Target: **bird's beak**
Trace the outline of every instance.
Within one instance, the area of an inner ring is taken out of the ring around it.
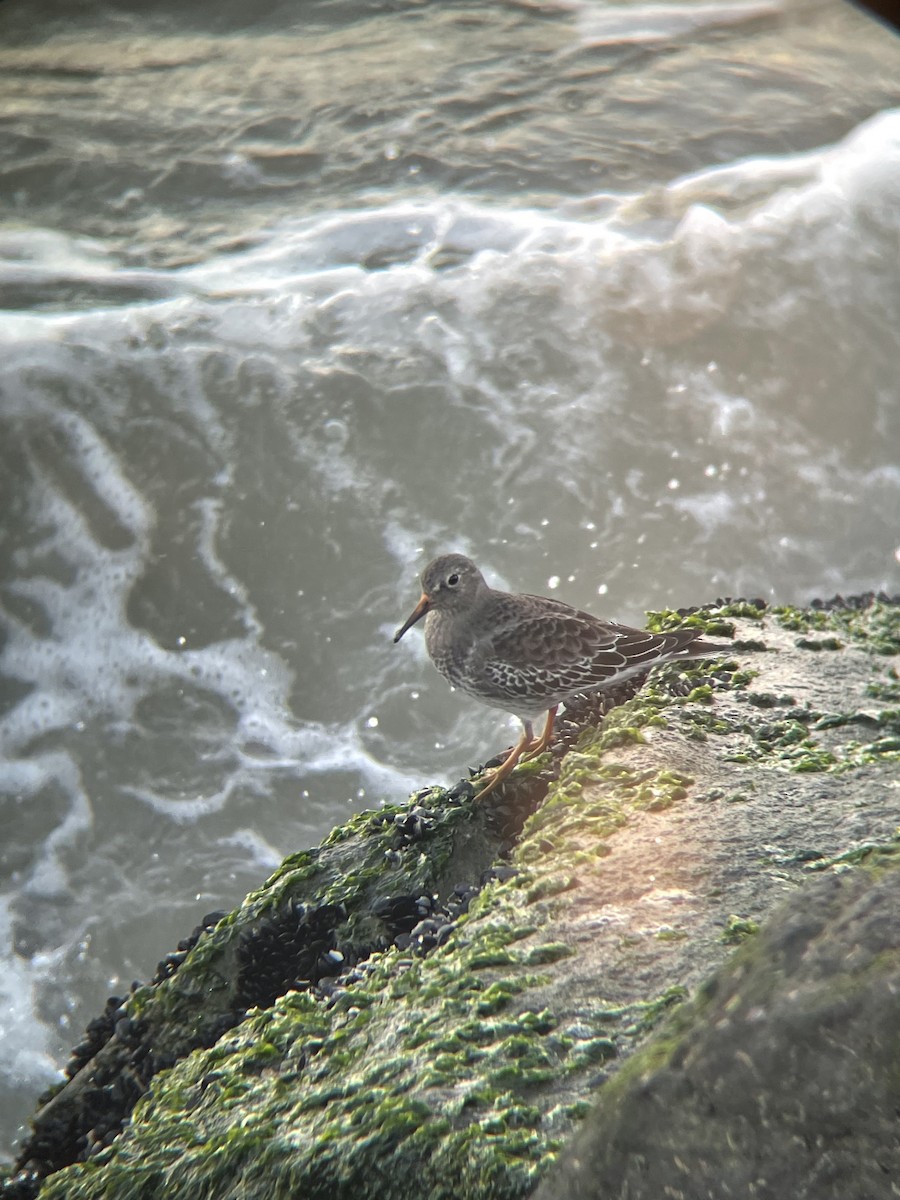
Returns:
[[[428,612],[431,606],[431,603],[427,595],[423,593],[418,603],[408,618],[395,634],[393,638],[394,645],[402,638],[404,634]]]

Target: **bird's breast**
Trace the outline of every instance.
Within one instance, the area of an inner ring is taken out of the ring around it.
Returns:
[[[473,641],[467,634],[464,626],[441,613],[430,612],[426,618],[425,629],[425,642],[429,655],[438,671],[454,686],[465,688],[467,683],[467,673],[466,666]]]

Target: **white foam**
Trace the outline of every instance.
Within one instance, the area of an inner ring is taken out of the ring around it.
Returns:
[[[281,850],[273,846],[254,830],[245,827],[237,828],[230,834],[219,841],[221,845],[234,847],[242,852],[242,857],[246,861],[257,865],[262,873],[271,872],[280,865],[284,856]]]
[[[45,838],[32,870],[22,880],[20,886],[24,894],[46,898],[56,898],[66,895],[67,873],[62,861],[66,853],[92,825],[92,811],[82,786],[78,766],[68,754],[55,752],[2,761],[0,775],[4,792],[15,797],[18,804],[26,805],[42,790],[53,786],[67,799],[67,808],[63,816]]]
[[[666,4],[630,4],[624,8],[599,6],[594,4],[572,3],[577,13],[577,26],[582,45],[603,45],[642,44],[681,38],[715,28],[781,16],[783,4],[758,0],[751,2],[734,2],[730,3]]]
[[[137,300],[170,296],[183,290],[183,282],[171,272],[136,268],[123,268],[113,255],[98,241],[53,230],[24,228],[0,230],[0,285],[50,289],[65,284],[82,284],[101,294],[105,287],[112,287],[118,299],[125,292],[132,292]],[[93,294],[92,303],[98,298]]]
[[[728,525],[734,516],[736,504],[735,496],[722,490],[717,490],[706,494],[679,497],[671,502],[673,509],[690,514],[708,536],[717,528]]]
[[[51,1040],[47,1028],[36,1017],[36,993],[52,964],[48,958],[29,960],[23,959],[14,949],[8,897],[0,896],[0,1075],[5,1081],[6,1088],[38,1090],[61,1078],[50,1051]]]

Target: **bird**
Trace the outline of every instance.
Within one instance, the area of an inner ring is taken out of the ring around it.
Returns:
[[[549,597],[500,591],[489,586],[477,564],[461,553],[448,553],[433,559],[421,574],[422,597],[392,638],[395,645],[424,616],[426,648],[435,667],[454,686],[485,704],[512,713],[521,721],[524,733],[500,765],[489,772],[487,784],[474,797],[478,802],[501,785],[519,762],[535,758],[549,747],[557,710],[576,696],[615,688],[627,678],[647,673],[654,665],[722,653],[730,647],[702,640],[698,629],[685,627],[658,634],[605,620]],[[541,737],[534,736],[534,721],[547,712]]]

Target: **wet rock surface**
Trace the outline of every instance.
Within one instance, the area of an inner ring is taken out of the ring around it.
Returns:
[[[536,1194],[536,1200],[659,1200],[706,1200],[725,1196],[807,1200],[879,1200],[895,1194],[900,1165],[897,1035],[900,1016],[900,856],[882,857],[880,878],[861,872],[819,878],[802,891],[802,904],[788,903],[774,916],[757,938],[706,984],[608,1090]]]
[[[365,976],[368,957],[393,946],[424,953],[446,939],[454,922],[480,887],[503,871],[490,865],[529,810],[511,803],[504,808],[504,834],[486,812],[473,821],[440,792],[425,806],[414,804],[396,813],[367,813],[335,831],[322,847],[287,860],[278,873],[235,914],[211,913],[161,961],[150,984],[133,983],[129,998],[110,997],[102,1014],[91,1022],[66,1067],[67,1082],[42,1097],[12,1179],[0,1183],[0,1194],[18,1199],[37,1195],[42,1180],[70,1164],[90,1160],[113,1141],[155,1075],[197,1049],[209,1047],[246,1017],[248,1010],[267,1007],[290,990],[304,989],[330,1005],[350,983]],[[457,865],[460,873],[475,872],[475,884],[448,885],[448,873]],[[439,903],[435,888],[448,895]],[[323,891],[336,898],[322,902]]]

